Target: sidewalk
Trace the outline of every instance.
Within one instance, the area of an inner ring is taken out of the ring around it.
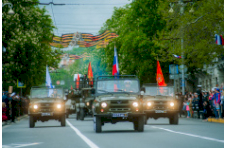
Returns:
[[[222,118],[217,119],[215,118],[209,118],[208,117],[207,122],[213,122],[220,123],[224,123],[224,119]]]
[[[211,122],[220,123],[224,123],[224,119],[222,118],[217,119],[212,117],[211,117],[207,119],[208,120],[204,122]],[[202,115],[200,115],[200,119],[198,119],[195,115],[194,119],[193,117],[187,119],[192,119],[205,120],[203,119],[202,119]],[[178,118],[186,118],[186,116],[182,115],[182,116]]]
[[[22,116],[21,116],[16,119],[15,122],[16,123],[25,118],[29,116],[27,114]],[[8,125],[12,124],[11,120],[6,121],[8,122],[3,122],[2,120],[2,126]]]

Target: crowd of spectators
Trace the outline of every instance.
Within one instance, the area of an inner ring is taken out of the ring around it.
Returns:
[[[195,113],[199,119],[202,114],[203,121],[207,121],[207,118],[211,117],[218,118],[224,118],[224,89],[223,87],[219,88],[214,88],[210,91],[204,91],[199,87],[197,91],[193,93],[191,92],[186,92],[185,96],[184,96],[182,112],[187,118],[194,117]]]
[[[26,97],[21,96],[18,94],[14,92],[15,93],[8,93],[7,91],[3,91],[2,96],[2,121],[6,122],[11,121],[11,122],[15,122],[18,117],[28,113],[29,99]]]

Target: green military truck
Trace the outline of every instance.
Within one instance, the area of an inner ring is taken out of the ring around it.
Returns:
[[[142,89],[144,91],[143,100],[144,111],[146,115],[145,118],[145,124],[147,124],[147,120],[150,118],[156,119],[161,118],[169,118],[169,123],[172,124],[178,124],[178,119],[179,121],[178,115],[180,107],[180,103],[176,96],[175,95],[173,86],[162,86],[158,87],[157,84],[143,84]]]
[[[57,120],[61,122],[61,126],[65,126],[66,125],[65,116],[66,112],[65,110],[64,91],[62,88],[57,88],[39,87],[32,87],[31,90],[30,99],[30,103],[28,112],[29,118],[29,127],[32,128],[35,126],[35,122],[40,121],[45,122],[43,121],[47,121],[53,119]]]
[[[144,130],[144,115],[140,93],[140,85],[139,80],[136,76],[122,75],[124,76],[121,75],[117,76],[99,76],[96,81],[95,98],[93,105],[93,109],[94,117],[93,119],[94,123],[94,129],[96,133],[100,133],[102,130],[102,126],[106,123],[110,123],[114,124],[118,122],[128,121],[129,122],[133,122],[134,128],[134,130],[141,132],[145,131]]]

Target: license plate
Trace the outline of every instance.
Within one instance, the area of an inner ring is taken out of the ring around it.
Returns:
[[[112,117],[128,117],[128,114],[124,113],[113,113]]]
[[[155,113],[167,113],[167,111],[165,110],[155,110]]]
[[[42,116],[52,116],[52,113],[42,113]]]

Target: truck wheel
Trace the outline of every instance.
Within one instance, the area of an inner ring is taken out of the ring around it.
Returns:
[[[69,113],[66,113],[66,118],[69,118]]]
[[[94,119],[94,129],[96,133],[101,133],[102,129],[101,117],[99,117],[95,116]]]
[[[29,118],[29,127],[32,128],[35,126],[34,118],[35,117],[31,116]]]
[[[143,132],[144,130],[144,116],[140,116],[139,118],[138,116],[138,130],[137,128],[138,132]]]
[[[133,121],[134,130],[138,130],[138,122],[137,121]]]
[[[66,125],[66,120],[65,122],[66,118],[65,120],[65,115],[62,115],[61,120],[61,126],[65,127],[64,126]]]
[[[169,119],[169,123],[172,124],[177,125],[178,123],[178,118],[179,120],[178,115],[177,113],[175,114],[173,114]]]
[[[85,113],[83,108],[82,110],[81,108],[80,113],[80,120],[84,120]]]
[[[145,114],[144,119],[144,123],[146,126],[148,118]]]
[[[76,115],[76,120],[79,120],[80,116],[80,112],[77,112]]]

